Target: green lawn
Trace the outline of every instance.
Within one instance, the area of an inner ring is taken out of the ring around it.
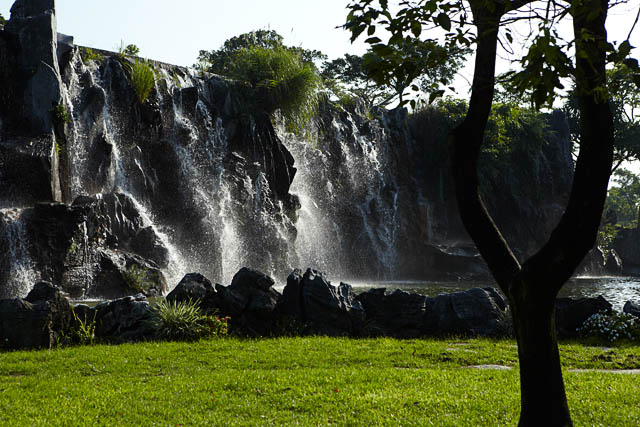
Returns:
[[[187,343],[149,343],[113,346],[76,347],[49,351],[0,353],[0,425],[242,425],[435,425],[440,426],[513,425],[517,422],[519,395],[516,347],[512,340],[434,340],[346,339],[314,337],[252,340],[228,339]],[[640,347],[619,347],[612,350],[567,343],[561,346],[570,407],[576,425],[640,426],[640,379],[639,375],[599,372],[568,372],[569,369],[607,369],[640,368]],[[479,364],[511,365],[512,370],[478,370],[464,367]]]

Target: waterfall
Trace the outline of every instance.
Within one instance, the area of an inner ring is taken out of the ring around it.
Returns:
[[[7,297],[25,297],[33,285],[39,278],[34,268],[29,252],[27,231],[24,225],[23,214],[23,209],[0,209],[0,247],[4,252],[3,257],[0,261],[0,275],[7,285],[0,290],[0,295]]]
[[[389,149],[390,138],[379,128],[375,128],[372,135],[361,132],[352,116],[348,114],[332,118],[330,122],[324,124],[325,132],[316,131],[317,140],[309,141],[287,133],[280,127],[279,134],[292,154],[298,170],[291,187],[291,192],[299,197],[301,206],[295,226],[297,230],[296,249],[300,266],[317,268],[342,278],[388,278],[393,276],[398,265],[397,242],[398,189],[392,174],[392,161]]]

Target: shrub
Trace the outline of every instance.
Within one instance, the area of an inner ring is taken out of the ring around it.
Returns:
[[[202,338],[218,337],[227,335],[228,331],[228,317],[223,318],[213,315],[203,314],[198,307],[198,301],[186,301],[180,302],[163,300],[153,307],[153,313],[150,322],[158,337],[162,339],[173,340],[196,340]]]
[[[128,286],[133,289],[141,292],[153,286],[153,282],[150,281],[147,276],[147,270],[135,264],[130,265],[123,273],[124,279]]]
[[[92,49],[87,47],[80,47],[79,50],[82,62],[85,63],[88,61],[98,61],[104,58],[103,57],[103,56],[96,52]]]
[[[56,123],[71,123],[71,118],[63,102],[59,103],[59,104],[52,108],[51,112]]]
[[[270,114],[280,109],[288,130],[296,132],[301,132],[306,124],[314,114],[317,106],[317,93],[322,81],[312,64],[303,61],[298,53],[283,47],[269,48],[254,46],[239,50],[234,56],[233,62],[229,66],[227,75],[236,81],[236,88],[245,95],[245,101],[253,110],[264,111]]]
[[[145,102],[155,84],[155,74],[152,66],[145,61],[139,61],[137,60],[132,63],[126,63],[125,68],[128,71],[131,83],[141,104]]]
[[[582,337],[593,337],[610,342],[614,342],[622,339],[635,340],[640,340],[640,323],[639,319],[632,315],[624,313],[614,312],[608,314],[605,312],[600,312],[589,317],[577,331]]]

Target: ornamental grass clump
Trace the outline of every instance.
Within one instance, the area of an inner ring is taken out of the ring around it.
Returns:
[[[237,82],[237,88],[245,94],[246,100],[252,109],[264,111],[270,114],[279,110],[283,117],[288,130],[300,133],[306,124],[314,115],[318,101],[317,93],[322,81],[315,68],[311,63],[303,61],[299,54],[283,47],[267,48],[254,46],[247,48],[241,49],[235,54],[229,67],[227,75]]]
[[[150,322],[151,326],[155,329],[158,338],[173,341],[190,341],[205,338],[220,337],[228,334],[228,317],[221,317],[202,313],[199,308],[198,301],[169,301],[163,300],[153,307],[153,312]]]
[[[626,313],[612,312],[610,315],[603,311],[590,316],[577,331],[582,337],[593,337],[607,341],[612,343],[621,340],[640,340],[640,320],[634,316]]]
[[[131,84],[135,91],[138,99],[142,105],[145,102],[155,84],[155,74],[152,65],[144,61],[135,60],[133,63],[126,63],[125,67],[129,75]]]

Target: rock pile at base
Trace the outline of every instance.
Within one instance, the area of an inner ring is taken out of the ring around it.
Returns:
[[[494,288],[479,288],[431,297],[399,290],[374,289],[355,295],[351,286],[345,283],[333,286],[322,272],[311,269],[304,271],[296,269],[289,275],[282,294],[274,288],[275,280],[257,270],[243,268],[234,276],[230,286],[215,285],[199,273],[188,273],[167,297],[169,303],[196,302],[203,312],[230,317],[230,331],[236,335],[253,337],[287,335],[368,336],[387,336],[401,338],[444,336],[481,336],[496,337],[513,335],[513,330],[507,302]],[[38,282],[26,298],[0,300],[0,342],[5,349],[30,348],[50,348],[58,343],[82,322],[95,325],[95,338],[109,342],[124,342],[155,339],[151,318],[154,310],[143,294],[106,301],[92,307],[80,304],[73,308],[61,290],[48,282]],[[576,331],[592,314],[612,311],[612,305],[600,296],[596,298],[560,298],[556,300],[556,320],[558,336],[562,338],[577,337]],[[623,311],[640,316],[640,306],[628,301]]]

